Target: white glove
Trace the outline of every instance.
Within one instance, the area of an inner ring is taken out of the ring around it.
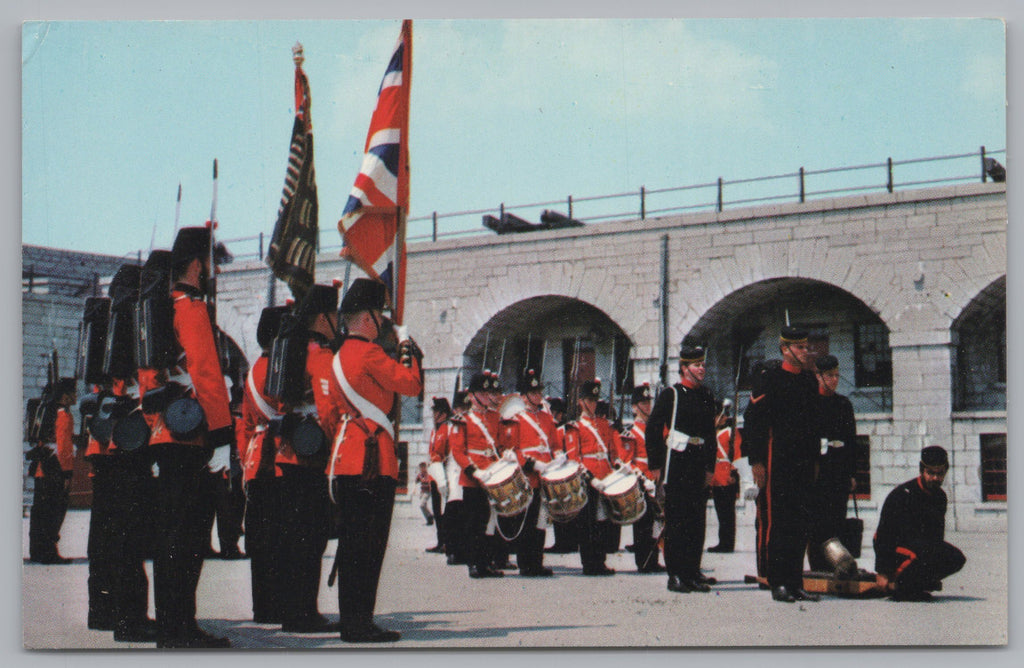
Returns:
[[[644,488],[649,495],[654,495],[656,488],[654,481],[644,477],[642,479]]]
[[[540,474],[544,472],[548,467],[549,463],[533,460],[533,469],[536,473]]]
[[[756,500],[759,493],[759,488],[755,486],[747,488],[744,493],[744,499],[750,501]]]
[[[563,451],[558,451],[555,455],[551,464],[551,465],[560,466],[564,464],[567,460],[567,454]]]
[[[596,490],[600,492],[605,488],[605,485],[603,479],[594,478],[591,482],[592,487]]]
[[[502,452],[501,458],[507,461],[512,462],[518,461],[516,454],[513,450],[509,449]]]
[[[491,477],[491,473],[486,469],[475,469],[472,474],[479,482],[484,483]]]
[[[208,467],[211,472],[216,473],[221,472],[228,469],[230,465],[230,445],[223,445],[214,449],[208,463]]]
[[[408,329],[406,325],[398,325],[394,327],[397,339],[399,343],[409,340]]]

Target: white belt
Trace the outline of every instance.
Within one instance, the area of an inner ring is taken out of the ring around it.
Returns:
[[[727,458],[717,458],[716,461],[718,463],[727,463],[725,464],[731,463],[729,459]]]
[[[593,459],[609,461],[608,457],[606,453],[600,452],[602,453],[587,454],[583,454],[581,458],[588,459]]]
[[[291,412],[298,415],[317,417],[318,415],[317,409],[315,404],[310,404],[302,404],[294,407]]]
[[[467,449],[467,453],[470,454],[480,456],[490,456],[493,452],[490,450],[477,450]]]
[[[525,454],[530,453],[542,453],[549,452],[549,449],[541,445],[537,445],[539,446],[534,446],[529,448],[525,448],[520,451]]]
[[[192,379],[188,372],[184,372],[177,374],[168,376],[168,382],[173,382],[189,388],[193,387]]]

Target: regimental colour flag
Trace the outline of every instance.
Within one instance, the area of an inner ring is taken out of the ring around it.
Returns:
[[[404,20],[401,33],[380,86],[365,145],[363,162],[338,224],[344,246],[342,254],[373,278],[380,280],[387,286],[392,308],[392,319],[398,324],[402,323],[405,276],[405,223],[409,202],[408,138],[409,100],[411,77],[412,20]]]
[[[275,225],[266,260],[275,275],[288,284],[297,301],[315,281],[315,260],[318,241],[318,200],[314,166],[312,126],[310,112],[311,100],[309,83],[301,65],[303,61],[302,46],[298,44],[292,49],[295,63],[295,115],[284,188]]]

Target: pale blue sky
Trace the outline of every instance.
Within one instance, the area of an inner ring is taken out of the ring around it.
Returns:
[[[415,20],[410,128],[411,216],[639,190],[794,172],[800,167],[815,169],[922,157],[1006,148],[1005,29],[999,20],[887,19],[804,20]],[[303,42],[312,94],[320,216],[325,245],[338,243],[335,226],[356,173],[380,77],[399,30],[399,20],[362,21],[98,22],[27,23],[22,30],[23,242],[122,255],[151,246],[168,247],[172,239],[177,185],[183,184],[181,225],[201,224],[210,214],[212,158],[220,164],[218,215],[222,239],[271,232],[277,213],[294,110],[291,45]],[[479,228],[477,215],[457,224]]]

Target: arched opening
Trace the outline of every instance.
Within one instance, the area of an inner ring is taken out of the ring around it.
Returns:
[[[526,368],[533,368],[540,373],[547,395],[565,398],[571,412],[575,410],[576,394],[581,383],[596,377],[602,379],[607,399],[620,415],[619,405],[632,389],[631,341],[619,325],[601,310],[583,301],[558,295],[543,295],[522,300],[498,312],[473,336],[464,352],[460,386],[467,385],[472,374],[487,369],[499,374],[503,389],[507,392],[514,390],[517,380]]]
[[[874,311],[853,295],[831,284],[804,278],[778,278],[763,281],[741,288],[721,300],[705,313],[686,336],[708,346],[708,382],[720,396],[733,396],[738,386],[741,393],[750,388],[751,370],[761,363],[779,358],[778,339],[780,329],[788,320],[792,325],[806,328],[810,334],[809,340],[813,355],[833,354],[839,359],[841,376],[839,392],[850,397],[857,412],[884,412],[892,409],[892,367],[888,328]]]
[[[1004,275],[990,284],[967,305],[951,326],[951,339],[955,348],[952,373],[954,410],[1006,410],[1006,279]]]

